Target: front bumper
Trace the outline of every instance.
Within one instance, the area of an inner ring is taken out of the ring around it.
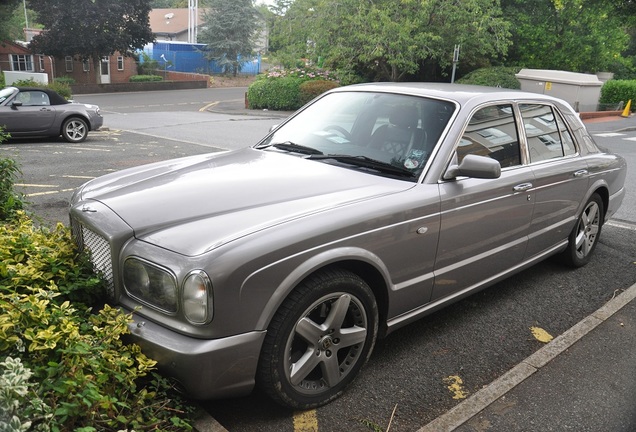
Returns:
[[[208,340],[192,338],[175,332],[138,316],[134,316],[134,322],[129,326],[131,333],[131,341],[139,345],[146,356],[158,362],[159,370],[164,374],[175,378],[188,396],[197,399],[206,399],[242,396],[250,393],[254,386],[258,359],[265,333],[256,331],[219,339]]]

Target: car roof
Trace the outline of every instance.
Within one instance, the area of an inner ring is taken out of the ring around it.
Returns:
[[[56,92],[48,88],[40,87],[16,87],[20,92],[29,91],[40,91],[46,93],[49,97],[50,105],[59,105],[71,103],[62,96]]]
[[[366,91],[396,93],[424,97],[430,97],[455,101],[461,105],[463,105],[469,102],[476,103],[494,100],[511,100],[526,99],[555,102],[563,104],[562,100],[546,95],[518,90],[474,85],[443,83],[433,83],[413,82],[409,83],[391,82],[386,82],[382,83],[368,83],[352,85],[335,89],[332,91]]]

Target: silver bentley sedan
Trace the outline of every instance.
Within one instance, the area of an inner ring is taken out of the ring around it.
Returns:
[[[161,162],[113,173],[86,183],[73,194],[70,211],[71,225],[78,244],[90,252],[95,267],[108,280],[110,301],[135,314],[130,337],[194,398],[214,398],[244,395],[257,385],[279,403],[299,410],[319,406],[337,398],[359,373],[379,337],[554,255],[568,266],[581,267],[592,258],[604,223],[616,212],[625,194],[626,161],[597,147],[574,110],[563,101],[539,94],[461,85],[380,83],[337,88],[309,103],[251,148]]]
[[[59,94],[51,89],[39,87],[6,87],[0,91],[0,126],[14,138],[31,137],[56,137],[62,136],[67,142],[78,143],[84,141],[88,135],[89,131],[99,129],[103,124],[103,119],[98,106],[94,105],[77,103],[67,100]]]

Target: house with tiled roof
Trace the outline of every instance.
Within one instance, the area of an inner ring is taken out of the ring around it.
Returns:
[[[149,16],[150,27],[157,41],[197,42],[192,35],[203,22],[203,9],[196,8],[196,14],[188,8],[172,8],[170,9],[162,8],[151,10]]]

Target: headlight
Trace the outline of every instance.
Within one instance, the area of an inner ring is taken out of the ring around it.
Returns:
[[[177,299],[177,289],[174,276],[168,271],[150,263],[137,258],[128,258],[124,263],[124,285],[128,293],[132,296],[143,302],[169,313],[176,313],[178,304]]]
[[[193,271],[186,279],[183,285],[183,307],[186,318],[191,322],[197,324],[203,324],[212,318],[210,311],[211,309],[211,283],[206,273],[202,271]]]

